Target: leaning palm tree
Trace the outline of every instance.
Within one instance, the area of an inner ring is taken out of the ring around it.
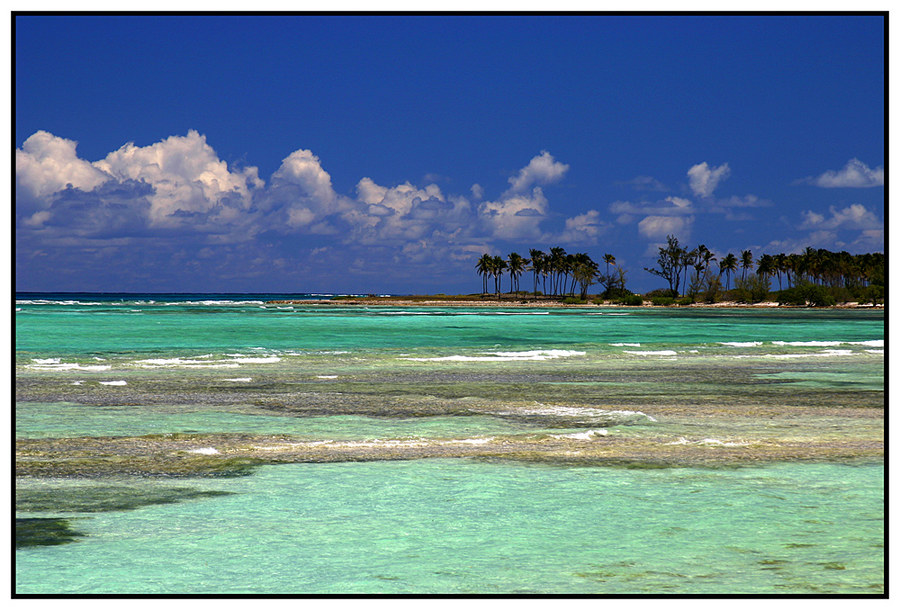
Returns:
[[[516,291],[514,292],[518,298],[519,285],[518,281],[525,268],[528,260],[524,258],[514,251],[508,255],[508,267],[510,278],[510,292]]]
[[[475,267],[478,274],[482,276],[483,284],[482,296],[487,293],[487,277],[492,274],[492,267],[493,259],[489,254],[485,253],[478,260]]]
[[[748,269],[752,268],[753,264],[753,259],[751,250],[748,249],[741,252],[742,281],[745,279],[745,274]]]
[[[574,281],[580,284],[580,298],[583,300],[587,298],[587,292],[597,275],[599,270],[597,263],[592,260],[586,253],[576,253],[572,272]]]
[[[726,290],[730,290],[730,280],[731,274],[737,270],[738,264],[737,259],[734,254],[728,253],[720,262],[720,276],[723,271],[726,275]]]
[[[697,248],[701,258],[704,266],[704,271],[707,271],[709,267],[711,262],[716,260],[715,255],[703,245]]]
[[[610,264],[615,266],[616,262],[615,256],[608,253],[604,255],[603,259],[607,266],[606,271],[606,275],[609,276],[609,268]]]

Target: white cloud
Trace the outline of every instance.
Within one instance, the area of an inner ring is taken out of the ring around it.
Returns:
[[[642,202],[636,203],[625,201],[616,201],[610,204],[608,209],[611,213],[619,215],[680,215],[691,214],[695,211],[691,201],[685,198],[670,196],[661,201],[651,202]]]
[[[692,190],[697,196],[703,197],[707,197],[711,196],[721,180],[727,178],[730,173],[730,169],[727,163],[717,167],[710,167],[706,162],[692,166],[688,171],[689,183]]]
[[[309,150],[300,149],[292,153],[282,161],[281,167],[272,175],[272,182],[288,183],[301,187],[303,194],[306,198],[316,200],[323,208],[337,198],[332,186],[330,174],[322,168],[319,158]]]
[[[16,224],[22,235],[69,245],[106,240],[123,246],[145,237],[173,239],[195,232],[197,246],[247,242],[266,230],[286,234],[335,235],[341,243],[396,247],[415,242],[456,257],[469,256],[471,248],[484,249],[492,239],[535,239],[544,235],[540,224],[549,217],[549,203],[539,185],[558,181],[569,168],[545,151],[533,158],[509,180],[511,188],[492,201],[481,200],[485,191],[476,183],[472,188],[477,204],[462,196],[444,194],[436,184],[419,186],[406,182],[392,186],[380,185],[367,176],[357,181],[355,197],[337,193],[322,162],[311,150],[299,149],[286,156],[266,184],[258,175],[257,168],[231,169],[199,133],[193,130],[184,136],[173,136],[145,147],[128,143],[94,164],[78,157],[75,142],[44,132],[35,133],[17,152]],[[594,210],[567,220],[564,234],[573,240],[593,239],[606,228]]]
[[[535,238],[540,235],[539,225],[546,217],[548,210],[548,201],[539,187],[535,187],[530,194],[524,194],[506,195],[497,201],[490,201],[482,202],[478,207],[479,216],[491,235],[498,238],[506,239]]]
[[[363,178],[357,185],[357,201],[354,206],[341,214],[341,219],[350,225],[352,238],[361,243],[371,244],[419,240],[432,235],[437,231],[453,231],[472,224],[471,204],[463,197],[447,199],[434,183],[420,189],[407,182],[390,188],[379,185],[369,178]]]
[[[510,187],[509,192],[514,193],[523,192],[535,184],[549,184],[562,178],[570,166],[555,161],[552,155],[546,151],[542,151],[540,155],[533,157],[526,167],[522,168],[516,176],[509,178]]]
[[[684,240],[688,239],[694,218],[693,216],[684,217],[680,216],[658,216],[652,215],[646,217],[638,223],[638,232],[649,239],[655,239],[664,238],[670,234],[674,235],[680,239]]]
[[[691,207],[692,203],[690,200],[683,198],[672,196],[665,198],[665,202],[666,201],[673,204],[676,208],[683,209],[687,209]]]
[[[551,237],[546,241],[556,241],[564,243],[574,243],[595,244],[598,237],[608,231],[611,225],[601,220],[599,211],[595,210],[589,210],[588,212],[566,219],[565,223],[565,227],[561,235]]]
[[[874,213],[861,204],[854,204],[839,210],[833,206],[829,207],[830,217],[810,210],[803,212],[804,220],[798,228],[813,230],[877,230],[883,228],[883,223],[876,217]]]
[[[23,143],[22,149],[16,149],[16,166],[17,198],[22,188],[36,199],[40,199],[65,188],[69,184],[78,189],[90,190],[102,184],[112,177],[86,160],[78,158],[76,151],[77,142],[59,137],[44,131],[37,131]]]
[[[192,215],[199,215],[212,224],[234,221],[251,206],[251,189],[260,187],[264,184],[258,177],[256,168],[247,168],[241,172],[232,172],[198,132],[192,130],[185,136],[173,136],[144,148],[128,143],[93,165],[121,182],[128,181],[143,182],[154,187],[150,197],[149,219],[151,226],[173,227],[189,223],[196,225],[197,219],[190,220]]]
[[[751,194],[749,194],[742,197],[734,196],[724,199],[717,199],[715,203],[719,206],[726,208],[744,208],[765,207],[769,207],[773,205],[771,201],[763,199]]]
[[[840,170],[830,170],[815,178],[807,178],[805,181],[824,188],[837,188],[841,187],[860,188],[880,186],[884,185],[884,171],[882,165],[872,169],[858,159],[853,158]]]
[[[283,231],[300,229],[320,234],[336,233],[338,229],[327,221],[328,217],[352,208],[349,198],[340,196],[334,191],[330,175],[322,166],[319,158],[309,150],[299,149],[287,156],[271,178],[269,187],[258,199],[261,208],[269,214],[267,226]]]

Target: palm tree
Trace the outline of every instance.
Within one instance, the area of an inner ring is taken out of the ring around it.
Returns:
[[[748,269],[752,268],[753,264],[752,252],[748,249],[741,252],[742,282],[745,278],[745,274]]]
[[[609,264],[616,265],[616,260],[614,255],[608,253],[604,255],[603,259],[606,264],[607,268],[607,276],[609,276]]]
[[[596,276],[598,272],[598,264],[592,260],[588,254],[584,253],[579,253],[574,255],[573,274],[573,279],[579,284],[581,288],[580,292],[582,301],[587,298],[587,291]]]
[[[503,271],[507,266],[507,263],[499,256],[494,256],[492,259],[492,273],[495,279],[495,292],[499,300],[501,297],[501,282]]]
[[[704,271],[708,270],[711,262],[716,260],[715,255],[704,245],[698,246],[698,252],[704,266]]]
[[[574,291],[574,268],[576,264],[576,255],[568,254],[565,259],[563,289],[563,293],[567,294]],[[569,274],[573,274],[573,284],[570,290],[568,288],[568,280]]]
[[[774,262],[774,266],[776,274],[778,278],[779,284],[779,290],[782,290],[782,285],[781,274],[787,271],[787,257],[785,253],[780,253],[773,256]]]
[[[758,266],[756,271],[757,275],[769,278],[776,270],[776,265],[774,257],[768,254],[764,254],[757,261]]]
[[[557,291],[559,275],[564,265],[566,253],[563,247],[555,247],[550,249],[549,273],[550,275],[552,291],[555,296]],[[554,274],[556,274],[556,278],[554,278]]]
[[[487,276],[492,273],[492,267],[493,259],[489,254],[485,253],[478,260],[476,264],[476,270],[478,274],[482,276],[483,282],[483,290],[482,295],[487,294]]]
[[[518,295],[519,286],[518,281],[519,277],[525,269],[526,264],[528,260],[522,257],[517,252],[511,252],[508,257],[508,266],[510,277],[510,293],[514,290],[517,297]]]
[[[530,249],[529,254],[531,258],[531,268],[534,274],[534,296],[537,297],[537,289],[538,275],[542,274],[546,254],[538,249]]]
[[[720,269],[720,274],[725,271],[726,277],[726,290],[730,290],[730,281],[731,273],[736,271],[738,266],[737,259],[733,253],[728,253],[722,260],[719,265]]]

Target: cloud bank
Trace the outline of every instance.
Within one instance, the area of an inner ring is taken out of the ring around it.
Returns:
[[[341,235],[346,242],[368,244],[402,242],[440,235],[455,235],[463,242],[467,240],[536,238],[542,235],[541,222],[548,217],[549,203],[541,187],[559,181],[570,167],[543,150],[509,179],[509,188],[497,197],[474,204],[465,196],[445,195],[436,184],[417,186],[408,182],[391,186],[380,185],[367,176],[357,182],[355,197],[337,193],[320,159],[311,150],[297,150],[288,155],[267,182],[260,178],[256,167],[230,168],[196,130],[142,147],[130,142],[95,163],[78,157],[75,142],[41,130],[28,138],[16,153],[16,186],[17,224],[25,230],[54,226],[59,231],[74,221],[74,206],[99,230],[114,231],[123,221],[113,219],[112,209],[127,219],[132,233],[159,234],[174,231],[194,231],[211,241],[242,241],[266,231]],[[482,187],[473,184],[472,195],[477,201],[485,196]]]
[[[16,229],[19,256],[24,261],[72,248],[110,255],[109,248],[169,249],[186,267],[215,258],[215,247],[229,245],[231,256],[240,251],[244,267],[260,264],[255,273],[272,272],[264,265],[285,266],[301,251],[325,264],[373,269],[372,260],[390,261],[399,256],[407,262],[446,266],[448,261],[468,265],[474,254],[490,250],[493,241],[540,243],[544,239],[593,242],[605,227],[594,210],[562,221],[566,229],[553,235],[542,227],[552,214],[544,188],[563,179],[569,167],[543,150],[508,179],[508,189],[492,198],[476,183],[466,195],[446,193],[434,183],[381,185],[367,175],[359,178],[352,193],[337,192],[322,160],[310,150],[299,149],[287,155],[266,182],[255,167],[230,167],[199,132],[193,130],[143,147],[129,142],[93,163],[78,156],[77,143],[42,130],[30,136],[16,152]]]

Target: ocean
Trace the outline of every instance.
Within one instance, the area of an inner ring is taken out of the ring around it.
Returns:
[[[272,303],[292,298],[331,299],[334,295],[17,294],[15,308],[16,436],[17,440],[15,594],[309,594],[644,595],[884,594],[884,320],[882,310],[843,310],[659,308],[374,307],[321,303]]]

